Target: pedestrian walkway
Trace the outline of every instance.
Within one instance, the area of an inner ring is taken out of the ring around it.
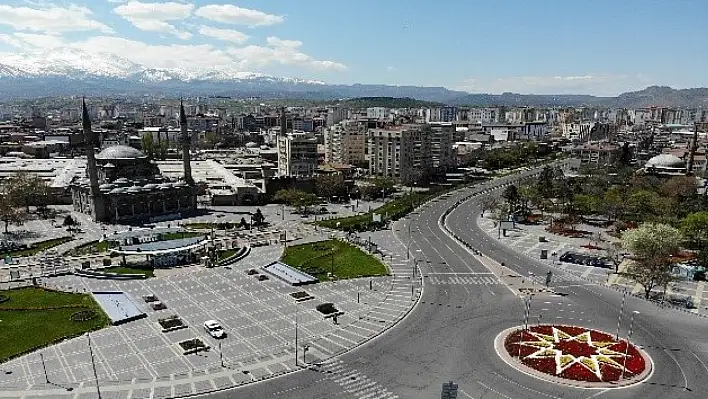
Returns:
[[[362,372],[358,370],[348,366],[339,360],[332,360],[312,368],[314,370],[330,376],[329,379],[340,386],[345,393],[359,399],[395,399],[399,397],[388,389]],[[332,397],[336,397],[333,393]]]
[[[619,266],[618,274],[611,269],[562,262],[556,259],[567,251],[582,254],[586,254],[601,257],[605,256],[605,252],[589,250],[580,246],[588,243],[588,239],[581,239],[558,236],[544,231],[542,226],[521,226],[517,229],[508,232],[506,237],[499,237],[499,232],[494,220],[488,217],[477,218],[478,224],[487,234],[492,239],[497,240],[519,253],[537,261],[543,262],[556,269],[553,275],[553,285],[561,284],[566,282],[583,284],[590,283],[605,285],[644,298],[644,291],[641,285],[626,277],[620,276],[626,269],[628,263],[624,262]],[[660,301],[660,305],[672,305],[691,313],[708,316],[708,290],[705,282],[680,281],[673,284],[666,290],[666,301]],[[657,287],[652,292],[653,297],[660,298],[664,294],[663,287]],[[534,279],[540,284],[545,283],[545,276],[535,276]],[[541,250],[547,250],[548,259],[540,259]],[[687,310],[685,305],[687,300],[692,302],[694,308]],[[546,241],[541,243],[538,236],[543,236]]]
[[[96,363],[102,397],[125,398],[147,398],[180,397],[235,387],[299,370],[295,357],[301,357],[307,345],[306,363],[321,363],[367,342],[393,326],[407,314],[418,301],[421,291],[420,275],[413,276],[411,263],[406,260],[406,248],[389,230],[368,235],[381,251],[377,253],[390,270],[390,276],[337,281],[294,289],[275,279],[260,282],[245,273],[248,268],[258,268],[278,258],[282,246],[255,247],[249,257],[229,268],[205,269],[196,266],[187,273],[176,273],[163,277],[144,280],[120,281],[86,279],[71,275],[47,279],[44,283],[60,289],[80,292],[97,291],[125,291],[138,298],[153,293],[167,306],[167,310],[155,311],[144,305],[148,318],[91,333],[94,350],[94,361],[89,355],[86,336],[72,339],[3,364],[3,369],[13,373],[0,376],[0,399],[43,396],[60,397],[84,397],[96,394],[96,385],[91,368]],[[203,321],[212,318],[220,321],[227,329],[228,339],[218,342],[205,335],[199,326]],[[184,356],[175,343],[197,337],[211,345],[210,351]],[[342,232],[299,225],[303,241],[345,236]],[[156,320],[174,314],[187,322],[189,328],[162,334]],[[326,318],[314,309],[316,304],[332,301],[344,313],[335,320]],[[298,304],[288,294],[304,289],[317,299]],[[384,391],[349,389],[368,399]],[[299,335],[297,347],[294,340],[296,327]],[[45,378],[43,364],[50,370]]]

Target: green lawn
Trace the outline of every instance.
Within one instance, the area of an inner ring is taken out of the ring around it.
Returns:
[[[0,256],[4,257],[8,256],[15,257],[31,256],[43,251],[73,240],[73,237],[67,236],[43,241],[32,244],[30,248],[22,250],[12,251],[1,253]]]
[[[404,195],[385,204],[377,208],[370,213],[352,216],[331,219],[313,222],[319,226],[347,231],[367,231],[374,230],[384,225],[384,221],[400,219],[412,211],[414,206],[418,206],[428,199],[442,194],[450,190],[448,189],[438,189],[425,192],[415,192]],[[376,213],[381,215],[382,219],[382,223],[373,222],[372,213]]]
[[[103,253],[108,251],[108,249],[113,248],[115,245],[108,241],[102,241],[100,242],[96,241],[94,242],[86,243],[71,250],[70,253],[75,256],[82,255],[87,255],[95,253]]]
[[[0,303],[0,336],[2,340],[0,347],[0,362],[28,351],[42,347],[65,338],[79,335],[89,331],[96,330],[108,325],[108,319],[99,307],[89,295],[56,292],[35,288],[25,288],[16,290],[0,291],[0,295],[7,296],[11,300]],[[99,316],[91,320],[81,322],[71,320],[71,315],[82,310],[95,310]],[[19,309],[24,310],[8,310],[8,308]]]
[[[328,281],[327,275],[332,269],[332,254],[333,252],[334,274],[336,279],[343,279],[374,276],[383,276],[389,274],[384,264],[374,257],[367,254],[358,248],[343,241],[335,240],[328,240],[312,243],[287,247],[282,261],[289,265],[312,275],[320,281]]]
[[[203,234],[205,233],[193,232],[169,232],[171,233],[166,233],[161,235],[163,241],[166,241],[187,238],[191,238],[201,236],[205,235]]]
[[[228,258],[234,255],[237,251],[237,249],[227,249],[229,250],[224,250],[219,252],[217,262]]]
[[[107,273],[126,274],[145,274],[148,278],[154,276],[154,269],[146,267],[145,268],[141,267],[119,266],[110,267],[102,270],[102,271]]]

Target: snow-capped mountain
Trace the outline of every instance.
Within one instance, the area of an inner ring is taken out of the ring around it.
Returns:
[[[291,78],[278,78],[259,73],[235,70],[228,68],[219,68],[199,70],[187,70],[176,68],[157,68],[141,65],[109,53],[100,53],[88,52],[73,48],[59,48],[45,51],[18,54],[14,53],[0,54],[0,77],[36,77],[59,76],[77,79],[86,78],[98,78],[102,77],[127,79],[140,82],[151,83],[169,81],[179,81],[188,82],[197,80],[216,81],[265,80],[273,82],[283,82],[301,84],[315,84],[324,85],[324,82]]]
[[[0,99],[74,95],[117,96],[150,95],[209,95],[249,97],[329,99],[369,96],[409,97],[433,101],[446,101],[468,93],[451,91],[442,87],[430,88],[411,86],[362,85],[330,85],[320,81],[286,77],[277,77],[255,72],[237,70],[228,66],[206,69],[157,68],[140,64],[108,53],[88,52],[73,48],[58,48],[39,52],[17,53],[0,53]]]

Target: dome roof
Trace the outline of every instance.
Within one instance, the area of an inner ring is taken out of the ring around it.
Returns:
[[[145,154],[138,150],[134,148],[126,146],[120,145],[112,146],[105,149],[96,155],[97,159],[111,160],[112,159],[143,159],[148,157]]]
[[[248,148],[254,148],[258,147],[258,144],[254,142],[249,142],[244,145]]]
[[[645,165],[645,168],[685,168],[686,166],[685,162],[681,159],[673,155],[667,154],[660,154],[648,160]]]

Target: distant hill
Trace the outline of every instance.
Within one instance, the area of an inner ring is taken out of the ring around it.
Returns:
[[[6,55],[0,62],[0,100],[81,95],[112,97],[152,96],[157,97],[204,96],[275,99],[298,99],[316,102],[323,101],[352,101],[353,106],[372,106],[401,107],[434,106],[441,104],[479,106],[598,106],[636,108],[652,105],[678,107],[708,107],[708,88],[701,88],[676,90],[669,87],[654,86],[635,92],[624,93],[616,97],[599,97],[588,95],[526,95],[513,93],[493,94],[472,94],[440,87],[401,86],[364,84],[332,85],[320,81],[271,76],[253,72],[245,72],[226,68],[195,71],[187,71],[176,68],[151,68],[108,54],[90,54],[77,49],[57,48],[34,53]]]
[[[360,97],[344,100],[341,104],[349,107],[356,108],[380,107],[393,108],[408,108],[431,107],[442,106],[444,103],[419,100],[407,97],[400,98],[394,97]]]

